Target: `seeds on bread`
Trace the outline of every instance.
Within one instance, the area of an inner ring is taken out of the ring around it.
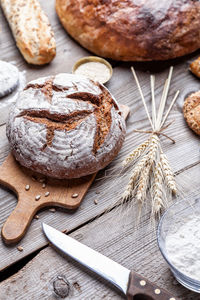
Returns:
[[[14,37],[16,41],[17,46],[27,62],[31,64],[40,65],[48,63],[53,59],[56,53],[56,47],[55,43],[54,34],[51,28],[49,21],[47,17],[43,11],[38,0],[1,0],[1,5],[6,18],[8,22]]]

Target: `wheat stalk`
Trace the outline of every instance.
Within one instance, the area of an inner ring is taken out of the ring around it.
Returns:
[[[152,128],[152,131],[146,131],[152,133],[149,139],[140,145],[125,158],[122,164],[125,167],[129,166],[131,162],[135,162],[133,170],[125,190],[122,196],[122,200],[126,200],[134,196],[139,204],[142,206],[146,197],[148,188],[150,188],[150,192],[152,197],[152,214],[159,217],[161,209],[165,206],[167,198],[166,199],[167,189],[169,189],[172,193],[176,194],[177,191],[175,179],[173,173],[166,156],[162,151],[160,143],[159,134],[166,128],[162,128],[178,96],[179,91],[177,91],[166,113],[164,114],[166,103],[173,71],[173,67],[170,68],[168,77],[165,82],[157,114],[156,111],[155,96],[154,92],[155,82],[155,77],[151,75],[150,79],[152,102],[152,119],[151,119],[137,76],[133,67],[131,69],[137,85],[146,113]],[[153,180],[149,179],[153,178]]]
[[[129,164],[134,160],[135,160],[141,156],[141,155],[145,150],[149,144],[150,143],[150,139],[146,140],[143,144],[142,142],[135,150],[134,148],[134,151],[129,154],[122,163],[125,168],[128,164]]]
[[[151,168],[151,164],[148,164],[144,169],[142,173],[141,174],[138,184],[138,187],[136,195],[136,200],[142,205],[146,197],[147,189],[149,181],[149,177]]]
[[[161,151],[160,158],[161,163],[162,167],[163,173],[164,174],[167,185],[174,195],[175,194],[177,193],[177,189],[175,180],[173,172],[170,166],[166,155],[162,152]]]
[[[133,189],[136,181],[141,172],[145,166],[149,158],[149,155],[147,154],[145,155],[144,155],[142,159],[138,162],[134,169],[132,174],[131,175],[129,179],[129,181],[123,194],[122,197],[123,200],[126,200],[132,196]]]
[[[160,142],[158,136],[155,134],[153,134],[151,138],[151,141],[149,147],[149,160],[150,164],[152,164],[156,157],[157,151],[158,151],[159,143]]]
[[[155,215],[159,215],[160,212],[162,207],[164,206],[163,203],[162,197],[163,195],[162,189],[163,185],[162,171],[162,167],[160,162],[157,162],[156,167],[155,165],[154,176],[153,193],[153,197],[152,214]]]

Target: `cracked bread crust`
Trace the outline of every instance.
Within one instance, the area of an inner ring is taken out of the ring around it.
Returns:
[[[26,88],[21,93],[14,108],[12,109],[7,126],[7,136],[9,140],[12,151],[17,161],[22,165],[32,170],[48,176],[62,179],[69,178],[77,178],[94,173],[103,168],[111,162],[120,150],[125,137],[125,123],[115,99],[103,85],[81,76],[70,74],[60,74],[50,77],[40,78],[27,84]]]
[[[124,1],[120,0],[56,0],[56,10],[62,24],[69,34],[84,47],[89,50],[100,56],[111,58],[116,60],[129,61],[140,61],[163,60],[175,58],[192,52],[200,47],[200,1],[192,0],[128,0]]]
[[[186,99],[184,103],[183,110],[184,117],[188,125],[196,134],[200,135],[200,91],[193,93],[189,96]]]

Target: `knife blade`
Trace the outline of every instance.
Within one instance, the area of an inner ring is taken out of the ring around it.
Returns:
[[[137,299],[133,297],[139,296],[141,300],[179,300],[178,298],[173,296],[168,292],[160,288],[135,272],[128,269],[119,264],[98,252],[83,244],[61,232],[50,226],[42,222],[43,231],[50,242],[57,248],[61,251],[69,256],[78,262],[91,270],[110,282],[123,292],[127,297],[129,299]]]

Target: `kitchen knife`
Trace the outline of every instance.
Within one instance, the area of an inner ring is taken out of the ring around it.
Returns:
[[[122,291],[126,295],[128,299],[147,300],[178,300],[178,298],[173,296],[166,291],[160,288],[143,277],[133,271],[131,271],[110,259],[96,251],[81,243],[59,231],[48,225],[44,223],[42,225],[44,233],[50,242],[56,247],[64,253],[99,275],[110,282]]]

